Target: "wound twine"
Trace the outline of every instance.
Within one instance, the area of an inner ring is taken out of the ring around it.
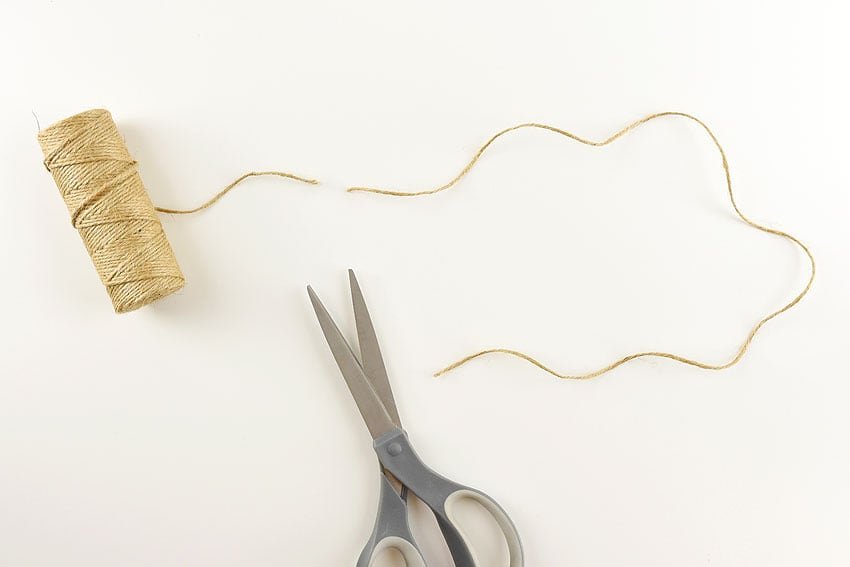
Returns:
[[[189,210],[154,208],[137,170],[137,164],[130,154],[110,113],[102,109],[94,109],[67,118],[39,132],[38,139],[44,153],[44,165],[51,174],[70,212],[72,224],[78,231],[118,314],[132,311],[180,290],[186,283],[156,212],[184,214],[206,209],[248,177],[274,175],[313,184],[317,181],[278,171],[249,172],[238,178],[204,204]]]
[[[51,173],[70,212],[73,225],[79,232],[118,313],[131,311],[177,291],[184,285],[185,281],[156,213],[189,214],[209,208],[235,187],[248,178],[259,176],[276,176],[310,184],[318,181],[279,171],[252,171],[240,176],[202,205],[189,209],[172,209],[153,206],[138,174],[136,163],[131,157],[109,112],[105,110],[90,110],[63,120],[40,132],[38,138],[44,153],[44,164]],[[505,129],[492,136],[454,178],[441,186],[419,191],[406,191],[358,186],[348,188],[347,192],[362,192],[395,197],[413,197],[437,194],[454,186],[471,170],[490,146],[500,137],[510,132],[526,128],[540,129],[552,132],[589,146],[600,147],[608,145],[647,122],[664,117],[680,117],[695,122],[707,133],[720,155],[729,199],[736,215],[748,225],[760,231],[790,240],[804,252],[810,262],[810,275],[803,289],[788,303],[757,321],[734,353],[725,363],[708,363],[663,351],[640,352],[624,356],[595,370],[583,373],[566,373],[557,371],[524,352],[508,348],[489,348],[465,356],[435,373],[439,377],[483,355],[499,353],[520,358],[558,378],[580,380],[598,377],[632,360],[647,357],[665,358],[707,370],[720,370],[731,367],[741,360],[758,332],[766,323],[796,305],[810,291],[816,272],[815,259],[807,246],[789,233],[758,224],[744,215],[735,201],[727,157],[717,138],[705,123],[690,114],[678,112],[664,112],[645,116],[600,141],[589,140],[567,131],[544,124],[526,123]]]
[[[348,192],[363,192],[396,197],[413,197],[431,195],[447,190],[459,182],[474,166],[490,146],[500,137],[510,132],[526,128],[540,129],[552,132],[589,146],[600,147],[608,145],[644,124],[661,117],[680,117],[695,122],[708,134],[719,154],[724,172],[728,196],[735,214],[746,224],[760,231],[790,240],[804,252],[810,262],[810,275],[805,285],[797,295],[781,308],[766,315],[755,323],[733,355],[724,363],[709,363],[663,351],[647,351],[626,355],[611,363],[585,373],[568,373],[560,372],[521,351],[509,348],[492,348],[484,349],[463,357],[436,372],[434,376],[439,377],[479,357],[497,353],[510,355],[526,361],[560,379],[584,380],[598,377],[632,360],[649,357],[670,359],[688,365],[709,370],[721,370],[731,367],[741,360],[758,332],[767,322],[795,306],[809,291],[815,278],[816,268],[815,260],[809,248],[798,239],[786,232],[764,226],[753,221],[743,214],[736,203],[732,185],[730,170],[726,154],[712,130],[698,118],[684,112],[662,112],[649,115],[630,124],[601,141],[588,140],[568,131],[544,124],[534,123],[524,123],[500,131],[485,142],[460,172],[448,182],[435,188],[416,191],[402,191],[390,189],[357,186],[348,188]]]

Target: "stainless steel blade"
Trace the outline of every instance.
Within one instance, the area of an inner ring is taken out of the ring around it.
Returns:
[[[380,397],[365,374],[357,358],[335,323],[311,287],[309,285],[307,290],[321,327],[332,353],[372,437],[375,439],[397,427],[383,405]]]
[[[376,333],[361,290],[354,271],[349,269],[349,278],[360,352],[361,365],[367,377],[375,390],[382,400],[383,404],[396,426],[401,427],[400,419],[377,338]]]

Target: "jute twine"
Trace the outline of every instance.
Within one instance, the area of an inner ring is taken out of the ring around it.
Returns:
[[[181,289],[186,282],[139,175],[135,162],[129,153],[109,112],[105,110],[90,110],[65,119],[40,132],[38,136],[44,155],[44,164],[52,174],[71,215],[72,224],[78,231],[106,288],[116,312],[120,313],[134,310]]]
[[[280,176],[312,184],[317,181],[278,171],[249,172],[239,177],[208,201],[192,209],[170,209],[154,207],[138,173],[137,164],[130,154],[110,113],[102,109],[94,109],[67,118],[39,132],[38,139],[44,154],[44,165],[50,171],[71,215],[71,220],[81,237],[117,313],[132,311],[180,290],[186,283],[156,212],[183,214],[200,211],[214,204],[224,195],[244,180],[256,176]]]
[[[394,189],[358,186],[349,188],[348,192],[363,192],[396,197],[417,197],[437,194],[454,186],[471,170],[490,146],[499,138],[511,132],[528,128],[549,131],[585,145],[599,147],[608,145],[650,121],[665,117],[683,118],[695,123],[709,136],[721,159],[729,201],[737,217],[752,228],[790,241],[804,253],[809,262],[809,276],[801,291],[780,308],[769,313],[755,322],[741,343],[725,362],[713,363],[706,362],[664,351],[646,351],[626,355],[590,371],[580,373],[559,371],[524,352],[515,349],[500,347],[483,349],[463,357],[436,372],[435,377],[443,375],[477,358],[492,354],[504,354],[519,358],[558,378],[564,379],[583,380],[598,377],[630,361],[648,357],[662,358],[708,370],[722,370],[737,364],[744,356],[756,335],[767,322],[787,311],[800,302],[810,289],[815,278],[816,268],[815,260],[809,248],[797,238],[786,232],[759,224],[744,215],[736,203],[727,156],[717,137],[704,122],[692,115],[680,112],[662,112],[646,116],[629,124],[608,137],[598,141],[587,139],[565,130],[541,123],[526,123],[507,128],[495,134],[482,145],[467,164],[447,183],[433,188],[415,191],[402,191]]]
[[[40,132],[38,137],[45,155],[44,164],[52,174],[71,214],[72,223],[79,232],[118,313],[131,311],[179,290],[185,281],[156,213],[189,214],[208,208],[245,180],[257,176],[276,176],[310,184],[318,184],[315,180],[280,171],[254,171],[243,174],[203,204],[189,209],[173,209],[152,206],[136,167],[110,114],[105,110],[91,110],[68,118]],[[766,323],[798,304],[811,288],[816,272],[815,259],[807,246],[789,233],[762,225],[745,216],[736,203],[727,156],[717,138],[705,123],[690,114],[678,112],[663,112],[646,116],[624,127],[605,139],[594,141],[546,124],[524,123],[500,131],[485,142],[457,175],[443,185],[418,191],[408,191],[358,186],[349,188],[348,192],[363,192],[396,197],[413,197],[437,194],[452,187],[468,174],[489,147],[499,138],[513,131],[529,128],[549,131],[585,145],[599,147],[608,145],[650,121],[665,117],[683,118],[697,124],[710,138],[719,155],[730,203],[738,218],[752,228],[790,241],[804,253],[809,262],[809,277],[800,292],[784,305],[755,322],[737,348],[725,361],[710,363],[660,350],[628,354],[595,369],[581,373],[559,371],[522,351],[503,347],[483,349],[461,358],[435,373],[440,376],[482,356],[498,353],[518,357],[559,378],[581,380],[598,377],[632,360],[648,357],[663,358],[707,370],[722,370],[737,364],[744,356],[756,335]]]

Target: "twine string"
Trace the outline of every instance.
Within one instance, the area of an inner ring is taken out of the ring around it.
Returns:
[[[463,357],[437,371],[435,377],[444,375],[475,359],[491,354],[504,354],[519,358],[560,379],[583,380],[599,377],[632,360],[650,357],[669,359],[684,364],[708,370],[722,370],[737,364],[744,356],[756,335],[767,322],[795,306],[809,292],[816,274],[815,259],[809,248],[796,237],[784,231],[762,225],[750,219],[740,210],[735,198],[727,155],[715,134],[703,121],[692,115],[681,112],[661,112],[646,116],[629,124],[603,140],[598,141],[587,139],[565,130],[541,123],[524,123],[502,130],[494,135],[482,145],[467,164],[449,182],[434,188],[415,191],[410,191],[362,186],[348,187],[347,192],[362,192],[395,197],[415,197],[435,194],[450,189],[468,174],[489,147],[499,138],[513,131],[528,128],[541,129],[555,133],[587,146],[602,147],[610,144],[650,121],[664,117],[681,117],[696,123],[708,134],[720,156],[725,179],[728,196],[735,214],[746,224],[760,231],[788,240],[798,247],[808,259],[810,268],[809,276],[802,290],[782,307],[764,316],[754,324],[737,349],[725,363],[710,363],[664,351],[647,351],[626,355],[606,365],[585,373],[568,373],[559,371],[524,352],[509,348],[492,348],[484,349]]]
[[[245,180],[252,177],[267,176],[275,176],[290,179],[304,183],[314,185],[320,184],[318,180],[303,177],[281,171],[272,170],[268,171],[253,171],[245,173],[234,180],[208,200],[198,206],[188,209],[175,209],[156,206],[155,210],[162,213],[171,214],[192,214],[209,208],[217,203],[220,199]]]
[[[137,167],[108,111],[99,109],[84,112],[61,121],[39,132],[38,138],[44,153],[44,166],[51,172],[70,213],[73,226],[77,229],[108,292],[116,312],[131,311],[181,289],[185,281],[156,213],[192,214],[213,206],[238,185],[251,177],[274,176],[314,185],[319,181],[280,171],[251,171],[241,175],[204,203],[189,209],[154,207],[142,183]],[[497,353],[518,357],[559,378],[581,380],[597,377],[633,360],[646,357],[664,358],[707,370],[721,370],[737,364],[746,353],[756,335],[767,322],[795,306],[810,291],[816,272],[815,259],[807,246],[791,234],[759,224],[743,214],[736,202],[726,153],[712,130],[698,118],[682,112],[661,112],[641,118],[602,140],[591,140],[546,124],[526,123],[507,128],[495,134],[482,145],[467,164],[447,183],[430,189],[410,191],[360,186],[348,187],[347,192],[363,192],[396,197],[411,197],[431,195],[450,189],[465,177],[497,139],[516,130],[531,128],[549,131],[585,145],[599,147],[608,145],[648,122],[663,117],[680,117],[698,124],[711,139],[720,156],[729,199],[735,213],[744,223],[758,230],[790,241],[802,250],[809,262],[810,274],[802,290],[782,307],[764,316],[753,325],[739,346],[725,363],[709,363],[664,351],[639,352],[622,357],[593,371],[582,373],[563,373],[520,350],[508,348],[491,348],[477,351],[454,362],[436,372],[434,376],[441,376],[479,357]]]

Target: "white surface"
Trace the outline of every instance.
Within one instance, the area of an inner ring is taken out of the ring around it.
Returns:
[[[848,255],[846,4],[733,1],[702,3],[652,2],[467,4],[234,2],[224,9],[211,3],[5,2],[1,10],[0,258],[3,317],[0,345],[0,566],[352,565],[372,526],[378,483],[367,434],[324,345],[303,287],[311,282],[351,333],[345,268],[356,267],[380,333],[402,416],[423,458],[446,475],[485,490],[509,510],[523,536],[529,567],[850,565],[847,348],[850,307]],[[270,179],[252,180],[208,213],[163,221],[189,282],[182,293],[133,314],[116,317],[42,161],[31,110],[44,125],[92,106],[111,109],[156,204],[194,206],[243,171],[276,167],[324,180],[317,188]],[[715,374],[663,361],[637,361],[591,383],[560,382],[517,360],[491,356],[438,381],[429,374],[462,354],[493,345],[525,349],[561,369],[584,371],[638,349],[665,349],[719,363],[731,355],[753,321],[795,295],[805,276],[805,260],[791,245],[743,226],[730,212],[715,151],[696,126],[677,120],[658,121],[605,150],[586,148],[543,132],[521,132],[499,141],[461,187],[432,199],[398,200],[342,192],[348,183],[423,188],[447,181],[490,134],[514,123],[537,119],[598,139],[647,112],[685,110],[706,119],[728,149],[741,207],[756,220],[788,230],[812,246],[821,270],[809,299],[765,328],[740,366]],[[424,541],[431,557],[441,556],[433,533]]]

